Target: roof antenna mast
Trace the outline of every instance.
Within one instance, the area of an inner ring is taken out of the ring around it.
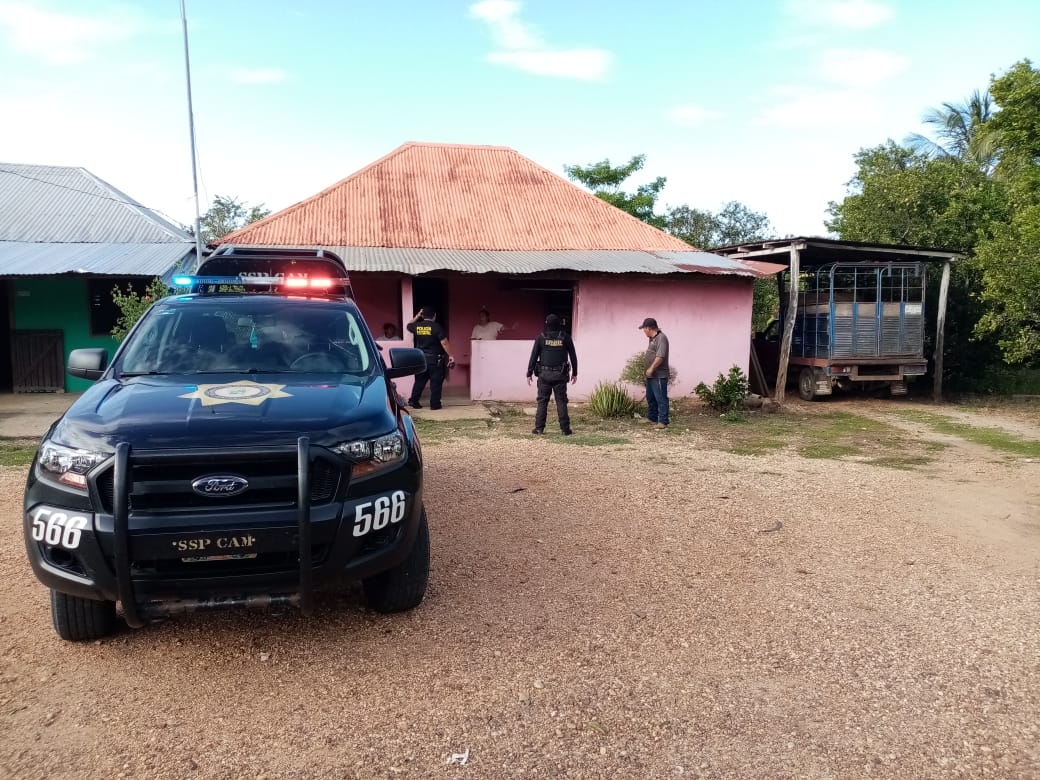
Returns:
[[[187,91],[188,112],[190,143],[194,197],[195,214],[194,231],[196,250],[196,270],[202,260],[202,245],[197,166],[196,142],[192,101],[188,38],[185,4],[185,0],[180,0],[184,46],[184,55]]]

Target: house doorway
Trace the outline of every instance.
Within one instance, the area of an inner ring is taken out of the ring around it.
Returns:
[[[416,277],[412,283],[412,292],[414,308],[418,311],[420,307],[432,306],[437,312],[436,320],[442,325],[446,332],[449,330],[448,291],[447,280],[438,278]]]
[[[560,319],[561,325],[564,331],[568,333],[572,333],[573,329],[572,319],[574,294],[573,289],[549,290],[546,295],[546,305],[547,313],[557,315]]]

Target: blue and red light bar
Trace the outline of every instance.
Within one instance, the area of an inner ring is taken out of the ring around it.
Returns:
[[[282,276],[260,276],[256,275],[236,276],[201,276],[180,275],[173,277],[172,282],[175,287],[216,286],[275,286],[290,289],[298,289],[326,290],[332,287],[349,287],[349,278]]]

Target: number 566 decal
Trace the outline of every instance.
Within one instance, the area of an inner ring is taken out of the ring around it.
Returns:
[[[52,510],[46,507],[40,507],[33,514],[31,525],[31,535],[33,539],[53,547],[63,547],[70,550],[74,550],[79,546],[82,536],[82,532],[89,524],[88,518],[81,515],[70,515],[64,512]]]
[[[365,535],[372,531],[379,531],[391,524],[395,524],[401,521],[404,517],[406,506],[406,499],[404,491],[398,490],[387,496],[382,496],[374,501],[364,502],[356,506],[353,530],[353,535],[358,538]]]

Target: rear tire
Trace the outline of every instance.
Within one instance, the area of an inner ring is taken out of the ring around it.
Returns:
[[[798,386],[799,397],[803,400],[808,401],[812,401],[816,399],[816,381],[815,370],[811,367],[803,367],[799,375]]]
[[[90,641],[103,638],[113,633],[116,622],[116,606],[114,602],[86,599],[51,590],[51,610],[54,629],[61,638],[68,641]]]
[[[417,536],[411,551],[403,561],[393,568],[364,580],[362,584],[367,604],[372,609],[381,613],[391,613],[409,610],[419,605],[424,597],[429,577],[430,557],[430,541],[427,516],[423,507]]]

